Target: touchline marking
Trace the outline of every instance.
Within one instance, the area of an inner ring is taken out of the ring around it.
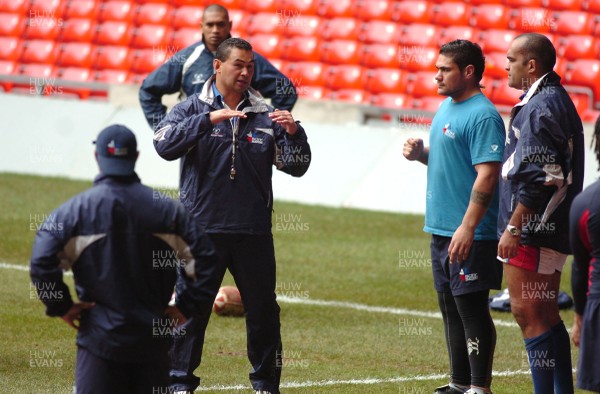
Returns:
[[[277,296],[277,300],[284,303],[320,306],[341,308],[350,309],[372,313],[382,313],[396,315],[406,315],[427,318],[442,319],[441,313],[437,312],[431,312],[399,308],[379,306],[374,306],[350,302],[300,298],[284,296]],[[24,271],[29,271],[28,267],[23,265],[11,264],[0,262],[0,268],[13,269]],[[518,327],[517,323],[497,319],[493,319],[496,326],[509,327]],[[72,275],[71,271],[66,273],[66,275]]]
[[[385,378],[371,378],[343,380],[331,380],[315,381],[297,382],[293,381],[280,384],[280,388],[297,388],[320,387],[343,385],[369,385],[393,383],[401,383],[421,381],[438,380],[447,378],[448,374],[433,374],[429,375],[419,375],[403,377]],[[198,391],[237,391],[251,389],[246,385],[234,385],[230,386],[220,385],[215,385],[208,387],[200,387],[195,390]],[[518,370],[514,371],[506,370],[508,371],[493,372],[493,376],[498,377],[507,377],[521,375],[530,375],[530,370]]]

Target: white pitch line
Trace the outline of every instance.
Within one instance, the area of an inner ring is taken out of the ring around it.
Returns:
[[[304,298],[290,297],[282,295],[278,295],[276,300],[285,303],[331,307],[350,309],[371,313],[382,313],[396,315],[405,315],[426,318],[442,319],[441,313],[437,312],[431,312],[399,308],[379,306],[374,306],[350,302],[323,300]],[[30,271],[27,266],[5,263],[0,261],[0,268],[13,269],[24,271]],[[518,327],[517,323],[496,319],[494,321],[495,326],[510,327]],[[72,272],[67,272],[66,275],[72,275]]]
[[[286,382],[281,384],[279,388],[297,388],[320,387],[343,385],[369,385],[395,383],[401,383],[421,381],[437,380],[447,378],[448,374],[433,374],[429,375],[419,375],[402,377],[386,378],[369,378],[361,379],[339,380],[308,381],[304,382]],[[230,386],[220,385],[215,385],[208,387],[199,387],[195,391],[237,391],[251,389],[246,385],[234,385]],[[520,370],[512,371],[508,370],[506,371],[497,371],[493,372],[493,377],[505,377],[530,374],[530,370]]]

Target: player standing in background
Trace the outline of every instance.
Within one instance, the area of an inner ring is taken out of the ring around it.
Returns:
[[[557,299],[562,269],[570,252],[568,230],[569,209],[574,198],[582,190],[584,167],[584,147],[582,122],[568,94],[560,83],[560,77],[553,70],[556,60],[556,51],[550,40],[542,34],[528,33],[515,37],[507,54],[508,83],[510,87],[524,91],[521,101],[513,107],[505,148],[500,186],[500,210],[498,222],[498,256],[506,262],[505,269],[512,312],[522,331],[536,394],[573,393],[573,384],[569,335],[560,316]]]
[[[575,198],[570,210],[570,242],[574,257],[571,280],[574,302],[575,316],[571,333],[574,344],[580,348],[577,372],[577,387],[588,391],[600,392],[600,343],[597,335],[600,331],[600,181],[596,181]],[[596,158],[600,164],[600,116],[595,122],[594,137]]]
[[[175,106],[160,124],[154,136],[154,145],[160,156],[167,160],[181,159],[181,190],[182,202],[194,215],[209,235],[217,250],[219,261],[206,269],[204,273],[208,278],[202,284],[205,289],[216,296],[226,270],[230,271],[240,292],[246,316],[248,357],[252,366],[250,377],[253,388],[260,393],[278,394],[282,363],[279,309],[276,299],[276,267],[271,222],[273,206],[272,180],[273,164],[280,170],[293,176],[302,176],[308,169],[312,157],[304,130],[288,111],[274,110],[250,87],[256,56],[248,42],[238,38],[229,38],[219,45],[214,62],[215,74],[205,84],[202,92]],[[176,392],[191,393],[198,387],[200,379],[193,375],[194,370],[200,365],[205,332],[212,309],[212,301],[205,304],[201,313],[188,320],[184,326],[186,335],[176,336],[171,353],[171,369],[172,389]]]
[[[164,117],[167,109],[162,103],[162,95],[180,92],[180,100],[184,100],[194,94],[201,92],[205,82],[214,74],[213,65],[216,50],[219,44],[229,37],[232,26],[227,9],[220,5],[213,4],[206,7],[203,12],[202,29],[202,41],[194,44],[178,52],[170,59],[146,77],[141,86],[139,93],[139,100],[147,121],[153,130]],[[271,104],[278,109],[291,111],[297,99],[296,91],[290,80],[274,67],[266,58],[254,52],[255,68],[251,86],[265,97],[271,98]]]
[[[195,220],[180,203],[167,198],[157,199],[152,189],[142,185],[134,170],[138,154],[135,135],[123,125],[112,125],[101,131],[96,142],[96,155],[101,174],[95,179],[93,188],[74,197],[52,213],[37,232],[32,253],[30,275],[49,316],[60,316],[68,324],[78,330],[75,382],[76,393],[139,393],[166,392],[169,383],[168,352],[171,341],[170,326],[184,323],[184,316],[192,316],[203,297],[211,296],[193,280],[199,276],[201,267],[217,260],[212,245]],[[73,303],[68,287],[63,281],[62,269],[73,269],[78,301]],[[180,275],[176,306],[167,307],[178,275]],[[156,256],[180,256],[176,261],[157,261]]]
[[[422,139],[407,139],[402,153],[409,160],[417,160],[427,166],[427,199],[424,231],[432,233],[431,250],[434,283],[443,320],[445,335],[450,362],[450,384],[435,389],[436,394],[490,393],[493,357],[496,343],[496,333],[488,305],[489,290],[500,288],[502,277],[502,265],[496,260],[497,242],[496,232],[498,196],[495,191],[500,171],[505,132],[503,121],[494,106],[482,93],[480,83],[485,66],[483,53],[478,45],[466,40],[456,40],[442,46],[436,63],[438,94],[449,97],[442,102],[432,122],[428,147],[424,147]]]

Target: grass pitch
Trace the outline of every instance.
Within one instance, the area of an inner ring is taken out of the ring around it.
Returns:
[[[448,362],[440,318],[425,312],[438,312],[430,271],[429,236],[422,232],[423,216],[307,206],[276,201],[273,222],[278,270],[277,291],[280,297],[284,359],[282,391],[292,393],[431,393],[433,388],[447,382]],[[0,200],[3,204],[0,220],[0,268],[0,321],[2,325],[0,332],[0,393],[71,393],[74,375],[75,331],[60,320],[45,317],[43,306],[30,287],[28,273],[14,266],[27,267],[35,230],[44,216],[70,197],[90,186],[90,182],[0,173]],[[202,378],[201,389],[205,392],[251,392],[248,380],[249,365],[245,353],[245,329],[243,319],[213,316],[208,326],[202,366],[195,372]],[[493,370],[500,372],[494,379],[492,388],[496,394],[533,393],[520,332],[510,314],[493,313],[494,319],[507,323],[497,325],[498,338]],[[562,282],[562,290],[570,291],[570,267],[566,267]],[[568,327],[572,325],[573,311],[561,313]],[[575,367],[577,352],[574,348],[572,354]],[[231,277],[227,276],[224,283],[233,284]],[[331,300],[349,303],[331,305]]]

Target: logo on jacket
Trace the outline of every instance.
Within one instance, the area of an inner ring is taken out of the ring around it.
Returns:
[[[255,144],[262,144],[263,142],[263,138],[257,137],[256,133],[252,132],[250,132],[247,134],[247,138],[248,142]]]
[[[474,281],[478,280],[478,274],[476,273],[470,273],[467,268],[462,268],[460,271],[460,280],[463,282],[467,282]]]
[[[450,123],[447,123],[443,128],[443,134],[453,139],[456,137],[455,132],[451,130],[451,126]]]
[[[127,156],[128,152],[127,148],[119,145],[113,140],[107,145],[108,150],[108,154],[112,156]]]
[[[224,136],[222,132],[219,128],[214,128],[211,133],[210,136],[213,137],[222,137]]]
[[[206,79],[203,73],[194,73],[193,76],[191,83],[194,84],[201,84],[206,82]]]

